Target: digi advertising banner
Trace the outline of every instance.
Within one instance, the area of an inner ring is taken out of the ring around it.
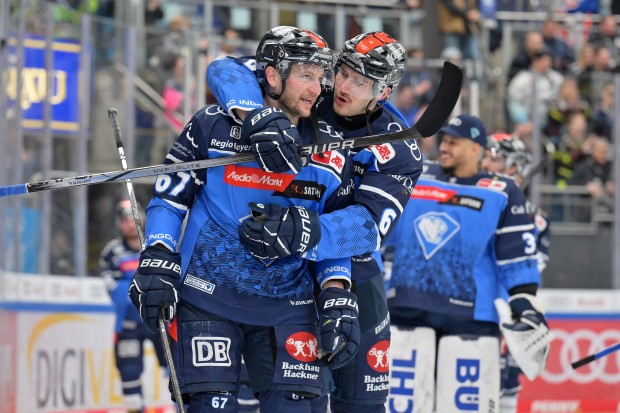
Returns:
[[[0,281],[7,287],[0,295],[0,394],[2,398],[0,413],[125,413],[119,375],[115,365],[114,350],[114,328],[115,316],[101,279],[54,276],[36,276],[29,274],[0,274]],[[144,395],[149,413],[166,413],[174,411],[167,387],[167,374],[158,366],[152,344],[148,341],[145,350],[145,370],[142,377]]]

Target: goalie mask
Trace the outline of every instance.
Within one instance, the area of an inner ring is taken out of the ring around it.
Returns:
[[[273,99],[278,99],[282,93],[276,94],[268,89],[266,78],[266,67],[273,66],[281,76],[283,84],[282,92],[285,82],[290,72],[292,65],[297,63],[315,65],[324,69],[324,74],[321,82],[323,89],[330,90],[333,85],[332,81],[333,65],[333,53],[323,38],[314,32],[290,26],[279,26],[270,30],[263,36],[257,48],[256,57],[256,72],[259,83],[267,95]]]
[[[514,166],[517,174],[525,177],[531,167],[531,156],[523,142],[517,138],[505,133],[496,133],[488,136],[486,149],[490,151],[492,159],[504,159],[504,172]]]
[[[351,77],[350,71],[357,76],[355,89],[351,87],[346,91],[353,96],[370,100],[378,97],[389,87],[393,90],[399,83],[405,69],[407,53],[404,47],[385,32],[371,32],[359,35],[345,42],[343,49],[338,56],[335,68],[336,73],[342,72],[343,76],[337,76],[338,82],[334,87],[342,87],[347,79]],[[370,93],[366,92],[367,87],[363,83],[364,78],[370,85]],[[355,92],[356,88],[360,92]]]

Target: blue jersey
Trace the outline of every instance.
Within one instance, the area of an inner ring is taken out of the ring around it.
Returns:
[[[381,273],[382,266],[378,249],[389,234],[402,212],[422,170],[422,156],[415,140],[373,146],[352,152],[355,169],[355,182],[346,190],[354,193],[354,203],[348,207],[328,214],[321,215],[321,239],[317,246],[304,256],[316,261],[328,258],[353,257],[353,278],[357,280],[364,279]],[[264,104],[254,73],[238,59],[223,58],[214,61],[208,66],[207,83],[219,102],[225,102],[226,110],[232,113],[232,109],[251,110]],[[381,108],[371,114],[368,126],[364,120],[359,121],[337,116],[333,111],[333,95],[325,94],[319,98],[317,114],[347,139],[402,130],[406,126],[401,118]]]
[[[394,258],[388,293],[389,308],[414,308],[449,316],[453,315],[476,320],[498,322],[493,302],[495,298],[506,297],[508,289],[525,284],[540,284],[540,275],[536,263],[537,249],[533,217],[523,194],[511,178],[482,172],[470,178],[454,178],[436,164],[425,163],[425,169],[399,222],[389,240],[394,249]]]
[[[187,213],[187,222],[178,249],[182,258],[182,284],[180,288],[180,299],[211,313],[236,322],[258,325],[298,324],[315,322],[316,316],[313,289],[315,281],[321,284],[330,279],[350,279],[350,258],[327,260],[310,264],[298,255],[275,261],[264,261],[251,256],[238,240],[239,224],[250,215],[249,202],[275,203],[286,207],[300,205],[320,213],[333,211],[350,203],[350,195],[346,190],[352,178],[352,163],[347,152],[332,151],[311,156],[308,163],[299,174],[265,172],[254,162],[209,168],[205,170],[180,172],[158,176],[153,192],[154,197],[147,208],[146,236],[148,245],[161,243],[174,250],[179,240],[183,221]],[[166,158],[165,163],[175,163],[251,152],[249,137],[241,137],[239,124],[218,105],[209,105],[195,114],[177,139]],[[302,144],[316,144],[314,128],[309,120],[302,119],[298,126]],[[323,143],[336,141],[341,139],[325,122],[318,122]]]
[[[548,251],[550,243],[550,223],[547,214],[538,207],[534,215],[535,228],[535,232],[537,240],[537,250],[538,270],[542,273],[548,264],[549,258]]]
[[[102,276],[115,309],[116,318],[115,325],[115,332],[121,332],[123,323],[126,320],[141,324],[141,319],[137,309],[132,304],[127,293],[134,274],[138,266],[140,251],[132,248],[121,238],[115,238],[107,243],[100,254],[99,261]]]
[[[322,259],[352,255],[353,271],[353,278],[358,281],[381,273],[382,269],[379,248],[390,233],[403,211],[422,170],[422,156],[416,141],[412,140],[376,145],[365,148],[353,148],[352,153],[355,173],[354,186],[354,204],[344,209],[321,216],[322,234],[326,234],[315,248],[306,255],[315,259]],[[323,96],[318,108],[319,115],[340,132],[344,139],[362,137],[367,135],[401,131],[406,127],[401,120],[388,111],[381,108],[371,114],[369,125],[357,123],[335,114],[333,110],[333,95]]]

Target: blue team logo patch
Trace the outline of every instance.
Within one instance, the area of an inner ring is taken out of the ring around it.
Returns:
[[[430,212],[417,218],[414,222],[414,230],[419,241],[425,257],[428,260],[444,245],[460,230],[461,225],[446,213]]]

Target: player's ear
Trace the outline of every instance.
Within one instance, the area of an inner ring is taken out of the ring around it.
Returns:
[[[280,93],[279,89],[281,84],[281,79],[279,74],[276,69],[272,66],[268,66],[265,71],[265,77],[270,89],[276,93]]]

